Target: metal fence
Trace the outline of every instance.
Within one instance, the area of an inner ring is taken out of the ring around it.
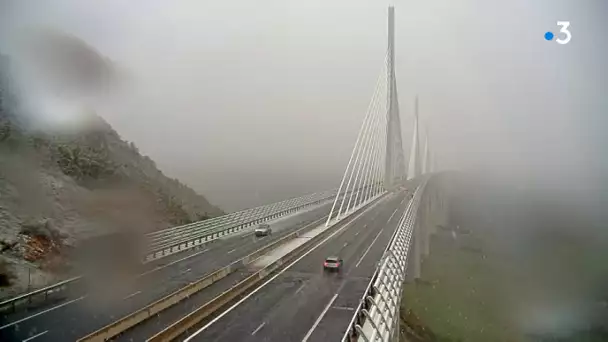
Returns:
[[[417,214],[427,181],[425,179],[417,188],[412,199],[409,203],[387,248],[363,296],[343,337],[342,342],[361,341],[369,342],[382,341],[386,342],[398,340],[401,295],[405,278],[408,261],[408,254],[412,243]]]
[[[201,245],[224,236],[229,235],[256,224],[270,220],[331,200],[336,195],[336,189],[312,194],[264,206],[237,212],[213,219],[202,221],[197,224],[175,227],[148,235],[151,247],[145,257],[146,262]]]

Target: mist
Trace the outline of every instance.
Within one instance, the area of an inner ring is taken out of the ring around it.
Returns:
[[[607,182],[608,156],[601,148],[606,145],[608,70],[607,28],[602,19],[608,11],[608,4],[600,0],[486,2],[479,0],[416,2],[352,1],[235,1],[227,2],[161,1],[101,2],[64,0],[48,3],[4,0],[0,6],[0,50],[10,50],[11,42],[23,30],[34,27],[59,30],[83,39],[127,73],[128,85],[96,102],[96,109],[125,139],[136,142],[141,152],[152,157],[164,172],[187,183],[227,212],[338,186],[366,109],[386,50],[386,16],[389,3],[396,6],[396,69],[405,153],[411,143],[414,96],[419,95],[421,127],[428,128],[432,149],[442,170],[454,169],[489,175],[507,184],[541,189],[544,195],[577,194],[574,198],[601,204],[601,189]],[[557,20],[571,21],[572,41],[565,46],[543,40],[545,31],[558,32]]]

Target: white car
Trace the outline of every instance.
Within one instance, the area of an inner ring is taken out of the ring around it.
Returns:
[[[266,224],[260,224],[255,230],[255,236],[264,236],[271,235],[272,233],[272,231],[270,225]]]

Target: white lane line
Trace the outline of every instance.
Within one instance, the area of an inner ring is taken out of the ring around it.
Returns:
[[[216,317],[204,326],[196,331],[185,339],[183,342],[189,342],[199,334],[229,313],[264,287],[286,271],[309,254],[348,227],[360,217],[375,207],[384,200],[380,200],[373,205],[367,208],[349,221],[326,238],[314,246],[301,256],[292,262],[271,278],[251,292],[229,308]]]
[[[367,254],[380,235],[384,229],[383,227],[378,233],[372,242],[368,247],[355,266],[356,267],[358,267],[360,263],[361,263],[363,259]]]
[[[63,303],[59,305],[40,312],[35,314],[16,321],[5,325],[0,327],[0,330],[4,329],[11,326],[18,324],[22,322],[38,316],[54,310],[67,305],[83,299],[87,296],[82,296],[78,298],[64,303]]]
[[[143,291],[137,291],[123,298],[123,300],[126,300],[137,295],[141,293]]]
[[[190,255],[165,265],[159,266],[151,270],[145,272],[137,276],[137,277],[141,277],[157,271],[188,259],[199,255],[208,251],[210,250],[208,249],[203,249],[205,250]]]
[[[310,337],[324,316],[338,296],[338,293],[336,293],[324,309],[311,328],[305,336],[302,341],[302,342],[306,342]]]
[[[355,235],[355,236],[359,235],[360,231],[358,231]]]
[[[344,247],[346,247],[348,244],[348,242],[345,242],[343,246]]]
[[[267,323],[263,322],[251,333],[252,336],[256,334],[256,333]]]
[[[295,293],[296,295],[305,287],[306,283],[303,283],[298,289]]]
[[[22,342],[26,342],[34,339],[47,333],[49,331],[47,330],[45,331],[40,333],[23,340],[22,341]]]
[[[389,223],[396,213],[398,211],[399,207],[397,207],[391,215],[388,220],[387,223]]]
[[[231,254],[232,253],[237,249],[235,248],[227,252],[227,254]]]
[[[350,311],[354,311],[355,309],[356,308],[348,307],[338,306],[335,306],[331,307],[332,309],[341,310]]]
[[[191,268],[189,268],[180,273],[180,275],[182,275],[191,271]]]

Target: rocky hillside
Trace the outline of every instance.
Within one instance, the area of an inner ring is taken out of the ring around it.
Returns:
[[[187,186],[164,175],[150,158],[141,154],[133,143],[122,139],[118,133],[92,110],[83,110],[78,130],[51,131],[36,128],[20,112],[24,95],[13,81],[11,73],[11,59],[0,54],[0,298],[9,296],[56,281],[70,271],[62,268],[63,249],[78,240],[91,234],[113,230],[132,230],[147,232],[219,215],[223,212]]]

